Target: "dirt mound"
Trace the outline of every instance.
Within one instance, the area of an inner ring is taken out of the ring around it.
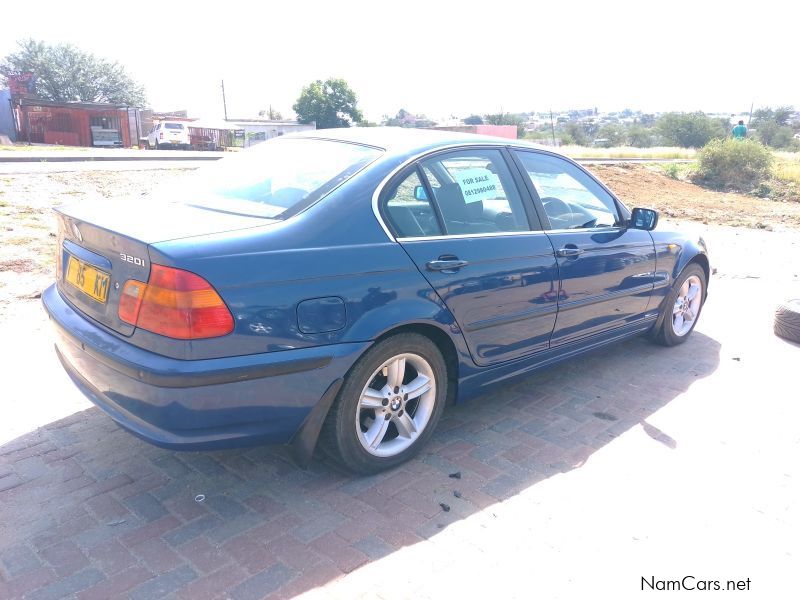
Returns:
[[[619,165],[592,165],[587,168],[597,175],[630,209],[636,206],[655,208],[663,215],[677,219],[688,219],[705,223],[768,229],[785,227],[800,228],[800,203],[787,201],[763,199],[736,193],[725,193],[709,190],[688,182],[668,177],[660,167],[641,165],[623,164]]]

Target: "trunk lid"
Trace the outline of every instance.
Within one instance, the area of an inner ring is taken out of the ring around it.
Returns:
[[[99,323],[125,336],[131,335],[136,327],[120,320],[118,314],[120,293],[126,281],[130,279],[147,282],[150,271],[149,245],[159,242],[268,225],[277,221],[263,218],[228,213],[176,203],[152,203],[142,198],[135,198],[130,202],[89,202],[57,208],[58,232],[57,276],[59,289],[75,308]]]

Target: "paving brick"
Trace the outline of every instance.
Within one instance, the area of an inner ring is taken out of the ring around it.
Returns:
[[[213,572],[190,583],[184,587],[178,592],[177,597],[189,600],[195,600],[208,598],[229,597],[229,592],[251,576],[243,569],[237,566],[230,566]]]
[[[142,566],[135,565],[116,574],[115,573],[114,577],[101,582],[77,594],[77,600],[106,600],[110,598],[120,597],[135,587],[153,578],[153,574]]]
[[[184,493],[173,497],[164,501],[164,505],[170,512],[186,522],[196,519],[209,513],[209,510],[205,507],[204,502],[197,502],[194,495]]]
[[[265,542],[285,534],[289,533],[296,527],[303,523],[302,518],[291,512],[286,512],[266,521],[266,522],[250,531],[248,535],[261,542]]]
[[[368,536],[354,543],[353,547],[359,550],[368,556],[370,559],[375,560],[379,559],[393,552],[394,548],[377,536],[371,535],[373,536]]]
[[[328,510],[311,519],[307,520],[293,529],[292,535],[302,542],[306,543],[324,534],[334,530],[345,521],[345,517],[338,513]]]
[[[145,492],[140,494],[126,498],[124,502],[126,506],[143,519],[149,523],[167,515],[167,512],[162,503],[155,499],[151,494]]]
[[[153,573],[160,574],[176,568],[185,562],[172,548],[161,539],[157,538],[151,538],[139,544],[130,550],[139,558],[141,563],[148,567]]]
[[[175,593],[187,584],[197,579],[197,575],[191,567],[185,565],[176,569],[162,574],[139,585],[130,592],[129,597],[132,600],[153,600],[167,596]]]
[[[229,519],[238,517],[246,513],[247,509],[243,505],[227,496],[225,494],[208,496],[205,499],[204,504],[224,519]]]
[[[281,586],[282,587],[269,598],[286,599],[292,599],[306,592],[317,589],[327,584],[329,585],[344,577],[344,573],[329,559],[324,559],[308,569],[295,576],[293,580]],[[316,590],[320,592],[320,599],[325,597],[323,590]]]
[[[19,544],[3,550],[0,554],[0,573],[7,579],[15,578],[24,573],[39,568],[42,564],[40,560],[32,550],[27,545]]]
[[[27,600],[59,600],[68,597],[93,586],[104,580],[105,576],[97,569],[89,568],[59,579],[48,585],[26,595]]]
[[[177,546],[190,540],[219,525],[221,521],[218,517],[211,515],[207,515],[174,529],[162,537],[172,546]]]
[[[24,598],[29,592],[40,589],[56,581],[58,577],[51,567],[41,567],[33,570],[29,570],[9,581],[5,581],[3,577],[0,577],[0,598]]]
[[[285,566],[278,563],[249,578],[234,588],[230,593],[231,598],[235,600],[260,600],[280,588],[280,586],[291,580],[293,573]]]
[[[245,500],[245,504],[253,510],[258,512],[270,518],[285,511],[286,507],[285,505],[264,494],[255,494]]]
[[[180,521],[171,515],[169,515],[133,530],[121,536],[120,541],[127,546],[132,547],[137,545],[152,538],[158,537],[181,526]]]
[[[348,573],[369,561],[367,555],[361,551],[350,546],[347,542],[334,533],[330,533],[314,540],[310,545],[319,552],[327,557],[334,562],[341,571]]]
[[[245,513],[238,517],[226,519],[216,526],[204,533],[208,539],[215,543],[220,544],[231,538],[256,527],[260,525],[264,522],[264,516],[254,513]]]
[[[16,473],[13,473],[0,479],[0,499],[5,498],[1,494],[9,490],[12,490],[24,484],[26,480]]]
[[[177,479],[182,478],[192,472],[187,465],[172,454],[164,454],[152,459],[152,463],[167,474],[170,478]]]
[[[203,537],[199,537],[184,544],[179,548],[178,553],[188,562],[193,566],[198,573],[205,574],[215,571],[226,565],[232,563],[232,558],[229,553],[225,551],[219,546],[211,543]]]
[[[275,564],[277,560],[273,554],[267,550],[265,543],[254,539],[248,535],[241,535],[224,544],[222,547],[224,551],[228,553],[238,565],[244,568],[251,574],[259,572],[268,567]]]
[[[108,493],[92,497],[87,501],[86,505],[90,511],[94,514],[96,518],[102,521],[109,520],[115,520],[120,518],[129,514],[129,510],[121,504]]]
[[[268,542],[266,545],[267,552],[274,556],[282,563],[291,568],[298,570],[304,569],[318,561],[319,557],[315,551],[291,535],[285,535]]]
[[[107,575],[112,575],[135,565],[137,561],[135,557],[121,544],[117,540],[113,539],[95,546],[87,551],[87,556],[95,566],[99,567]]]
[[[68,575],[73,573],[89,565],[89,561],[76,544],[71,540],[64,540],[40,551],[40,556],[48,562],[59,576]]]

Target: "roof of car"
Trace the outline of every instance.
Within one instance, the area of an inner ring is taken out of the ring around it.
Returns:
[[[527,142],[499,137],[441,130],[392,127],[352,127],[306,131],[286,136],[291,137],[312,138],[338,140],[374,146],[384,149],[389,152],[406,152],[412,150],[423,151],[456,144],[503,144],[536,148],[542,147]]]

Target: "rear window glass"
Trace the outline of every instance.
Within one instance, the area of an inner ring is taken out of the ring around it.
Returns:
[[[182,130],[184,129],[184,125],[180,123],[165,123],[164,126],[166,129],[177,130]]]
[[[314,203],[378,157],[382,151],[372,147],[328,140],[279,138],[263,143],[253,148],[225,158],[210,166],[199,170],[191,177],[185,179],[180,192],[187,204],[232,213],[278,219],[286,218]]]

